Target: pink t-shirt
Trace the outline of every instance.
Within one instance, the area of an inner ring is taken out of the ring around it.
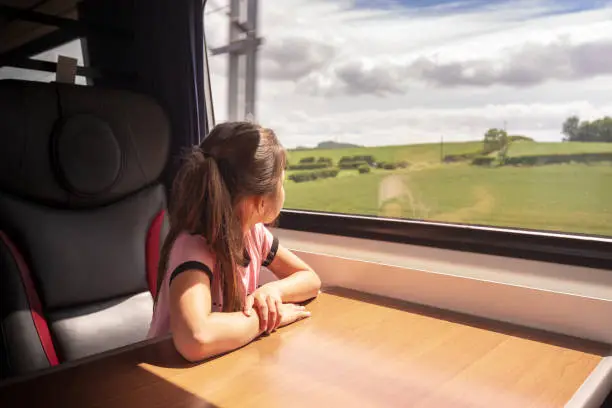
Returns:
[[[183,271],[195,269],[212,277],[211,282],[212,312],[222,312],[223,302],[221,284],[218,268],[216,268],[215,255],[211,251],[204,237],[184,232],[178,236],[170,251],[168,265],[160,290],[147,337],[152,338],[170,333],[169,289],[172,279]],[[278,247],[278,241],[263,224],[256,224],[245,238],[245,245],[248,256],[248,265],[238,266],[238,271],[245,289],[243,293],[250,294],[258,287],[261,266],[268,266],[275,257]]]

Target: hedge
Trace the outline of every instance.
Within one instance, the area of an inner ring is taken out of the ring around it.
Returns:
[[[364,162],[371,166],[375,163],[375,158],[371,155],[359,155],[355,156],[342,156],[339,162],[339,165],[343,163],[360,162]]]
[[[474,153],[469,153],[453,155],[445,155],[443,161],[446,163],[458,162],[463,161],[469,161],[474,159],[480,156],[484,153],[480,152],[476,152]]]
[[[371,170],[370,166],[366,165],[365,165],[358,167],[358,172],[361,174],[369,173]]]
[[[327,170],[323,170],[307,172],[303,172],[294,174],[288,176],[289,179],[297,183],[304,182],[333,177],[336,177],[339,171],[335,169],[329,169]]]
[[[560,154],[554,155],[539,155],[527,156],[505,157],[503,164],[505,165],[520,166],[529,166],[555,164],[569,163],[571,162],[586,163],[608,161],[612,161],[612,152],[605,152],[601,153],[586,153],[568,154],[564,155]]]
[[[338,167],[341,169],[357,169],[362,166],[369,166],[367,162],[363,161],[342,161],[342,160],[338,163]]]
[[[396,162],[398,163],[392,162],[381,162],[377,163],[377,167],[381,169],[388,170],[394,170],[398,168],[404,168],[408,167],[409,164],[407,162],[403,161],[404,162]]]
[[[474,158],[471,164],[473,165],[482,166],[489,166],[495,161],[495,157],[487,156],[482,156]]]

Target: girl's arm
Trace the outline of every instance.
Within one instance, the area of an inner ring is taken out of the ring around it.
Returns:
[[[188,270],[176,276],[172,281],[170,287],[170,310],[171,328],[174,344],[179,353],[186,359],[192,362],[198,361],[239,348],[249,343],[263,332],[260,328],[259,319],[257,313],[247,316],[243,312],[227,313],[211,313],[211,301],[210,278],[199,270]]]
[[[321,285],[321,280],[311,267],[306,264],[303,260],[281,245],[279,245],[276,256],[272,262],[268,267],[279,279],[262,286],[272,287],[278,290],[283,303],[292,303],[301,302],[315,297],[318,295]]]

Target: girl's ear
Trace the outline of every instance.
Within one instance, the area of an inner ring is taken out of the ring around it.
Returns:
[[[265,214],[265,201],[263,197],[259,196],[253,196],[246,199],[244,205],[245,203],[245,209],[249,215],[250,218],[253,217],[258,219],[263,217]]]
[[[261,217],[265,216],[265,209],[266,207],[265,202],[265,198],[263,197],[258,197],[260,196],[256,197],[257,208],[257,212]]]

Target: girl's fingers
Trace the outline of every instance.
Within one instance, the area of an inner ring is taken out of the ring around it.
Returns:
[[[277,329],[280,325],[282,319],[281,310],[282,305],[282,301],[278,300],[275,301],[276,305],[277,314],[276,321],[274,326],[274,330]]]
[[[262,300],[258,299],[257,304],[260,314],[259,312],[260,326],[260,331],[264,331],[267,329],[268,321],[268,312],[269,314],[267,303],[264,301],[260,301]]]
[[[244,307],[244,313],[248,316],[252,315],[251,314],[254,302],[254,297],[251,295],[249,295],[246,299],[246,301]]]
[[[275,327],[277,319],[278,313],[277,306],[275,302],[271,297],[267,297],[266,299],[266,303],[268,308],[269,317],[268,321],[267,330],[268,333],[272,332]]]

